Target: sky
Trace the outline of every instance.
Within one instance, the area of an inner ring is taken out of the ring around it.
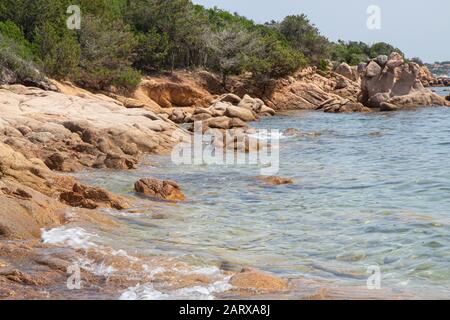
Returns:
[[[285,16],[290,15],[305,13],[309,18],[320,30],[322,34],[333,41],[341,40],[363,41],[369,43],[382,41],[387,42],[399,48],[409,57],[419,57],[426,62],[430,62],[450,60],[450,0],[341,0],[337,1],[329,0],[193,0],[194,3],[201,4],[207,7],[218,7],[232,12],[236,12],[260,23],[272,20],[282,20]],[[377,6],[380,10],[380,29],[369,29],[366,24],[370,16],[367,12],[368,8],[373,5]]]

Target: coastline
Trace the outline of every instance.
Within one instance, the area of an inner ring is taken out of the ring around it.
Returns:
[[[115,219],[105,216],[102,210],[127,210],[140,198],[115,195],[106,190],[80,184],[68,174],[88,168],[114,170],[132,170],[139,165],[144,154],[168,154],[178,140],[188,138],[190,133],[176,124],[201,120],[212,129],[233,130],[233,135],[247,135],[253,132],[247,123],[290,109],[318,109],[327,112],[373,112],[357,101],[355,94],[359,93],[359,83],[333,72],[323,75],[312,69],[305,69],[295,76],[280,81],[271,89],[262,92],[246,83],[245,79],[231,78],[229,86],[234,95],[223,92],[219,80],[209,73],[179,73],[175,82],[165,77],[147,78],[131,97],[124,97],[112,92],[91,93],[68,84],[56,83],[60,93],[19,86],[6,86],[0,90],[1,102],[2,147],[0,194],[9,212],[16,212],[21,216],[1,215],[0,280],[2,284],[1,298],[13,299],[28,298],[73,298],[73,291],[64,290],[67,278],[66,270],[72,260],[85,261],[81,271],[92,287],[91,297],[118,298],[117,292],[129,292],[123,298],[133,298],[141,292],[144,296],[159,298],[167,297],[162,292],[152,287],[142,289],[136,286],[146,282],[166,285],[177,294],[193,294],[188,289],[196,288],[201,298],[210,298],[214,292],[227,298],[248,298],[286,292],[293,286],[292,282],[250,269],[228,271],[218,268],[211,270],[192,270],[191,266],[168,259],[143,260],[138,263],[126,253],[106,247],[90,246],[90,239],[96,237],[83,228],[93,223],[108,232],[120,228]],[[303,298],[332,299],[342,297],[339,293],[324,293],[323,288],[312,285],[315,291],[308,291]],[[107,260],[121,274],[116,279],[107,268]],[[74,231],[73,237],[56,233],[66,228]],[[56,295],[44,292],[47,287],[59,286]],[[144,269],[144,265],[152,265],[161,272],[156,273]],[[249,107],[240,107],[251,112],[244,112],[234,104],[241,104]],[[207,295],[200,288],[209,287]],[[249,283],[257,283],[253,288]]]

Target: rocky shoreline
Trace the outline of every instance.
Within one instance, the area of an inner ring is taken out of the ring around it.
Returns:
[[[217,276],[183,275],[179,273],[164,272],[152,278],[140,267],[126,256],[106,255],[90,248],[63,248],[58,244],[42,242],[42,231],[60,227],[95,224],[106,230],[119,227],[115,220],[98,211],[103,208],[122,210],[132,207],[135,199],[118,196],[103,189],[81,184],[67,174],[85,169],[131,170],[137,166],[144,154],[169,154],[175,144],[190,140],[192,128],[184,128],[199,120],[205,129],[224,131],[233,137],[245,137],[254,132],[249,123],[283,110],[298,109],[316,110],[333,113],[391,111],[420,106],[450,106],[450,102],[425,88],[421,79],[421,69],[416,63],[405,63],[399,54],[393,53],[390,57],[380,56],[363,65],[353,67],[343,64],[334,71],[322,72],[312,68],[301,70],[292,77],[257,85],[248,77],[230,77],[224,89],[220,77],[205,71],[192,72],[180,71],[173,74],[145,78],[134,92],[125,96],[114,90],[92,93],[67,83],[52,81],[47,90],[15,84],[0,86],[0,241],[0,299],[41,298],[61,298],[74,297],[64,287],[67,279],[66,269],[72,261],[88,256],[99,265],[106,259],[125,274],[127,269],[134,270],[134,277],[123,276],[117,278],[98,275],[87,267],[83,269],[83,277],[87,279],[95,294],[117,299],[117,293],[146,281],[175,286],[179,289],[218,282]],[[289,282],[252,269],[244,269],[240,272],[221,271],[220,276],[228,279],[237,296],[253,295],[288,290]],[[135,191],[144,195],[172,201],[184,201],[184,196],[176,182],[144,179],[136,182]],[[270,184],[294,183],[288,179],[271,177],[259,179]],[[171,264],[180,262],[161,260],[155,263],[170,270]],[[43,293],[50,288],[56,288],[53,294]],[[248,144],[244,144],[243,151],[249,151]]]

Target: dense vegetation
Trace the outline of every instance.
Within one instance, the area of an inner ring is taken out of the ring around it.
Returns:
[[[308,19],[305,15],[289,16],[280,22],[273,21],[264,25],[258,24],[244,17],[215,8],[209,9],[194,4],[189,0],[93,0],[2,0],[0,4],[0,65],[16,72],[20,78],[39,78],[42,74],[59,79],[69,79],[87,87],[101,89],[112,85],[124,88],[135,87],[143,73],[169,71],[179,68],[203,68],[220,73],[224,82],[229,75],[250,72],[259,81],[286,76],[303,66],[310,64],[325,66],[325,60],[344,61],[354,64],[380,54],[389,54],[395,47],[382,43],[369,46],[363,43],[349,42],[330,43]],[[79,5],[82,11],[81,29],[71,31],[66,27],[67,9],[72,4]]]

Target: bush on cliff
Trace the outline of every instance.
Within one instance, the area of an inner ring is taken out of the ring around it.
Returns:
[[[280,23],[273,24],[293,47],[305,55],[312,63],[316,64],[320,63],[320,60],[327,56],[330,43],[327,38],[321,35],[317,27],[309,21],[306,15],[302,14],[303,15],[294,15],[288,16]]]
[[[28,79],[31,80],[40,80],[42,76],[35,61],[35,57],[34,57],[31,44],[26,40],[21,30],[11,21],[4,22],[0,22],[0,71],[2,75],[8,72],[10,79],[4,79],[6,83],[14,79],[21,81]]]
[[[61,28],[60,25],[49,22],[44,22],[43,24],[36,27],[34,38],[34,43],[37,49],[37,52],[43,64],[43,69],[46,74],[57,79],[71,78],[77,74],[78,70],[78,66],[80,59],[80,47],[75,37],[74,33],[65,28]]]
[[[332,45],[329,52],[331,60],[338,62],[338,63],[345,62],[351,65],[356,65],[360,63],[376,57],[380,55],[385,55],[389,56],[391,52],[398,52],[403,55],[402,51],[389,44],[382,42],[376,43],[372,45],[369,45],[363,42],[357,42],[353,41],[345,42],[339,39],[338,43]]]
[[[224,81],[228,75],[250,71],[258,81],[286,76],[309,63],[324,68],[326,58],[355,64],[377,54],[391,53],[394,47],[381,42],[372,46],[356,42],[331,44],[308,19],[305,15],[288,16],[282,21],[259,24],[242,16],[215,8],[209,9],[193,4],[191,0],[68,0],[1,0],[0,5],[0,21],[12,20],[20,32],[10,29],[8,37],[15,41],[15,49],[23,59],[26,50],[32,51],[30,61],[42,62],[42,70],[50,77],[73,80],[85,86],[101,89],[111,85],[130,89],[138,83],[141,72],[160,72],[177,68],[203,68],[221,73]],[[81,30],[70,31],[66,26],[67,8],[71,5],[79,5],[81,9]],[[16,35],[23,31],[24,38],[28,43],[26,47],[22,47],[22,39],[16,39]]]

